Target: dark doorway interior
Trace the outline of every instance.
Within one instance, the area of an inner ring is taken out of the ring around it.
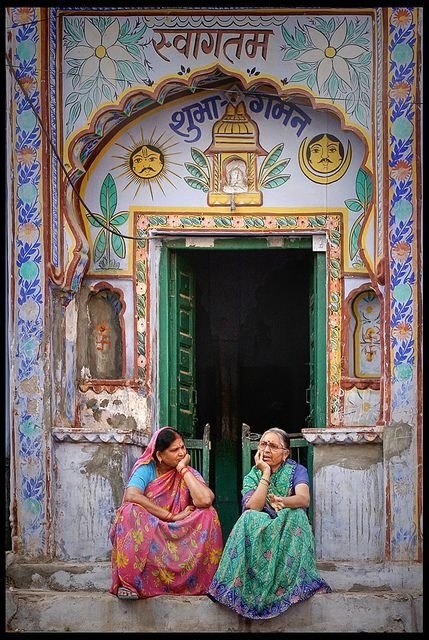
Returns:
[[[309,408],[306,399],[306,390],[309,385],[309,285],[312,254],[311,250],[285,250],[197,251],[191,252],[196,282],[196,300],[197,408],[198,430],[208,421],[212,426],[212,438],[218,440],[228,437],[235,440],[241,432],[241,423],[246,422],[258,433],[270,426],[282,427],[290,432],[298,432],[305,426]]]
[[[261,249],[257,250],[199,250],[187,252],[192,264],[196,282],[196,331],[197,436],[201,435],[204,426],[208,421],[211,426],[211,439],[214,444],[212,464],[216,466],[216,494],[221,501],[223,493],[241,489],[241,426],[244,421],[256,432],[261,433],[270,426],[278,426],[289,432],[298,432],[305,426],[309,410],[307,389],[309,385],[309,290],[313,251],[304,249]],[[219,478],[225,477],[226,487]]]

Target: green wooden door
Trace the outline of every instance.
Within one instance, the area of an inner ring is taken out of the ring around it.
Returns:
[[[196,391],[195,386],[195,284],[192,269],[187,260],[184,252],[169,252],[165,250],[161,258],[160,278],[161,282],[160,303],[160,419],[161,425],[168,424],[176,428],[186,437],[194,437]]]
[[[308,427],[326,427],[326,353],[327,349],[326,334],[326,261],[325,252],[314,252],[313,267],[310,285],[309,317],[310,323],[310,352],[309,356],[310,366],[310,384],[308,396],[309,406]]]

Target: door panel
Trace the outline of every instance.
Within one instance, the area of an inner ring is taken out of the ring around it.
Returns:
[[[163,424],[168,424],[176,428],[186,437],[195,437],[195,409],[195,311],[195,283],[191,267],[184,252],[164,251],[161,258],[160,275],[160,283],[166,282],[167,293],[160,291],[160,418]],[[168,404],[164,401],[168,397]]]
[[[186,259],[186,254],[175,252],[172,256],[170,279],[177,285],[172,289],[177,291],[177,296],[172,308],[176,308],[177,323],[171,322],[171,343],[177,352],[177,359],[178,365],[177,372],[172,370],[170,378],[172,387],[177,382],[178,391],[176,401],[177,412],[176,417],[178,430],[186,436],[194,436],[194,426],[195,408],[194,404],[195,390],[195,364],[194,341],[195,326],[194,299],[195,288],[192,270]],[[175,323],[179,329],[176,334]]]

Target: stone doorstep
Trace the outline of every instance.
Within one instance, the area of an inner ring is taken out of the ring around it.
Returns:
[[[317,562],[318,570],[334,591],[330,594],[316,594],[308,600],[293,606],[286,613],[269,620],[248,620],[203,596],[162,596],[130,602],[122,601],[109,594],[111,566],[110,562],[28,562],[7,552],[6,571],[8,587],[6,594],[7,631],[66,632],[277,632],[422,632],[423,589],[422,564],[398,564]]]
[[[94,592],[107,592],[110,585],[111,573],[111,562],[59,562],[55,561],[43,562],[33,562],[21,560],[8,551],[6,562],[6,574],[8,586],[20,589],[49,590],[63,592],[87,591]],[[423,567],[421,563],[378,563],[318,562],[317,566],[321,575],[331,587],[334,592],[388,592],[423,593]]]
[[[15,632],[171,632],[241,632],[245,633],[262,632],[423,632],[422,618],[423,600],[422,595],[415,595],[381,592],[363,593],[351,592],[343,593],[317,594],[305,601],[292,606],[283,614],[267,620],[248,620],[203,596],[161,596],[129,602],[120,600],[108,593],[68,592],[64,593],[48,591],[15,589],[11,588],[6,592],[6,631]]]

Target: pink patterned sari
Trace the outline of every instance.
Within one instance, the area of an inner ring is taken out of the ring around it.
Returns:
[[[196,595],[205,594],[217,568],[223,548],[222,534],[218,514],[214,508],[197,508],[185,518],[177,522],[166,522],[151,514],[141,506],[130,502],[123,502],[116,512],[116,516],[110,532],[110,539],[113,546],[112,555],[112,584],[109,591],[116,596],[119,586],[127,587],[137,592],[141,599],[158,595]],[[174,514],[181,512],[192,502],[190,493],[180,473],[173,469],[148,483],[144,493],[150,500]],[[131,473],[141,464],[148,463],[152,458],[154,443],[159,430],[152,439],[144,453],[136,462]],[[188,468],[203,483],[203,478],[195,469]]]

